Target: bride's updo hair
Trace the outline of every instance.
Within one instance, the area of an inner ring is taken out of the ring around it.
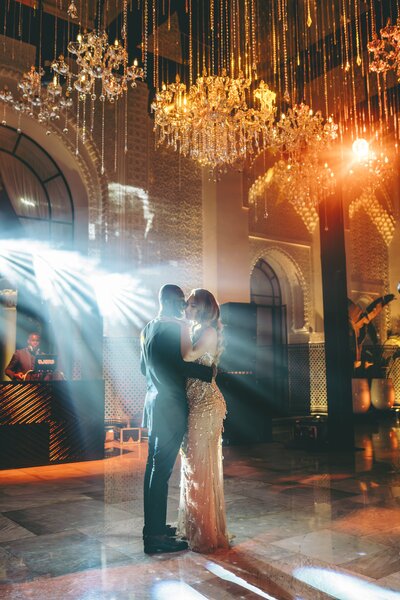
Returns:
[[[207,326],[213,327],[217,333],[217,346],[215,363],[217,363],[223,351],[223,326],[220,317],[220,307],[213,294],[206,289],[198,288],[191,291],[190,295],[195,299],[197,310],[196,320],[202,327]],[[196,330],[194,334],[196,338]]]

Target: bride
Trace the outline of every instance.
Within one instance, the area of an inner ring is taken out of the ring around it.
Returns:
[[[181,484],[178,526],[179,533],[187,538],[191,550],[203,553],[213,552],[218,548],[229,548],[229,543],[226,528],[223,482],[222,455],[222,436],[223,423],[226,413],[226,405],[223,397],[215,382],[207,383],[193,379],[187,379],[187,395],[189,408],[188,429],[182,445],[181,458]],[[182,355],[185,361],[195,361],[208,366],[218,362],[222,349],[222,326],[219,307],[214,297],[208,290],[196,289],[191,292],[187,303],[186,318],[194,324],[191,329],[188,322],[183,322],[181,328],[181,345]]]

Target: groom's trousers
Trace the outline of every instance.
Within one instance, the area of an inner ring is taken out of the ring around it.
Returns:
[[[175,418],[173,422],[169,420],[158,427],[153,427],[149,437],[148,456],[144,480],[144,535],[164,535],[167,515],[168,483],[186,430],[187,423],[186,414],[178,417],[175,412]]]

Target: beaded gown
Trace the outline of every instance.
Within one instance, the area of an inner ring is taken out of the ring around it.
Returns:
[[[178,528],[179,533],[187,538],[191,550],[203,553],[213,552],[218,548],[229,548],[228,536],[226,530],[226,522],[223,483],[222,452],[222,435],[223,423],[226,413],[226,405],[223,396],[215,382],[208,383],[195,379],[187,379],[187,395],[189,407],[188,428],[182,445],[181,456],[181,483]],[[210,367],[214,358],[209,352],[195,361]]]

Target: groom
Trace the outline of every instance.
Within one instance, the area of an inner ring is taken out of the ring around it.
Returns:
[[[149,437],[148,456],[144,480],[144,527],[143,532],[144,552],[148,554],[179,551],[187,548],[187,543],[175,537],[175,529],[166,524],[168,484],[187,426],[188,409],[186,395],[186,379],[190,377],[210,382],[214,374],[213,368],[198,364],[183,361],[180,346],[180,323],[176,320],[183,316],[186,304],[183,292],[178,286],[169,284],[160,288],[159,295],[160,310],[158,317],[147,324],[141,335],[141,369],[147,380],[147,391],[144,410],[143,426],[148,428]]]

